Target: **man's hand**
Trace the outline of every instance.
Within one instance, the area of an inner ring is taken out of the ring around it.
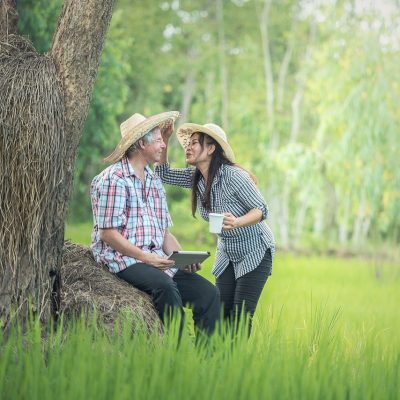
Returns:
[[[182,270],[185,272],[190,273],[194,273],[200,270],[201,268],[201,264],[197,263],[196,264],[192,264],[187,266]]]
[[[151,265],[156,268],[163,270],[173,267],[175,263],[174,262],[173,260],[169,260],[158,255],[154,253],[145,253],[145,257],[142,257],[142,261],[147,264]]]

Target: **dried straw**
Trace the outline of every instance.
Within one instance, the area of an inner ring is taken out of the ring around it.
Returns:
[[[99,266],[95,261],[89,248],[83,247],[66,241],[64,251],[63,264],[61,270],[63,278],[63,284],[61,292],[61,310],[67,320],[79,315],[82,311],[89,315],[96,310],[98,316],[108,329],[112,330],[117,319],[123,312],[128,311],[135,317],[137,323],[148,328],[148,330],[161,329],[161,324],[150,297],[146,294],[112,274],[103,266]]]
[[[41,262],[41,237],[51,237],[51,223],[43,225],[44,215],[52,212],[56,215],[53,202],[64,175],[62,159],[65,153],[64,104],[54,64],[49,57],[38,54],[28,41],[18,36],[9,35],[6,42],[0,43],[0,180],[0,242],[1,268],[5,268],[5,261],[16,275],[21,250],[27,251],[26,257],[34,263]]]

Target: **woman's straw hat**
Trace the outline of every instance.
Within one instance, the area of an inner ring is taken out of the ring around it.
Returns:
[[[192,123],[185,123],[179,127],[176,134],[179,141],[181,145],[185,148],[189,142],[192,134],[196,132],[199,132],[207,134],[219,143],[223,150],[227,159],[233,163],[235,163],[235,156],[233,151],[230,145],[228,144],[226,135],[223,129],[216,124],[210,123],[203,125],[196,124]]]
[[[144,136],[153,129],[158,126],[162,130],[174,122],[180,115],[178,111],[169,111],[152,116],[147,118],[137,112],[120,125],[120,129],[122,138],[113,153],[106,157],[104,161],[113,162],[119,161],[125,154],[125,153],[130,146]]]

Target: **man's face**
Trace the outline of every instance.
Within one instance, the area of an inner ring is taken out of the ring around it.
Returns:
[[[143,153],[149,163],[152,163],[160,161],[162,152],[166,147],[162,137],[161,132],[159,128],[155,128],[153,132],[153,138],[152,143],[145,145],[143,149]]]

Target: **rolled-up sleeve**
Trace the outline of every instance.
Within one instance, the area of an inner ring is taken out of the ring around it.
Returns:
[[[126,225],[126,192],[124,180],[117,176],[111,176],[101,180],[99,183],[98,192],[99,193],[97,219],[98,228],[102,229],[113,228],[118,228]]]
[[[192,188],[192,178],[194,170],[193,168],[187,168],[171,169],[169,163],[164,163],[166,164],[157,165],[154,171],[160,178],[164,184],[168,184],[186,188]]]
[[[257,209],[261,210],[262,214],[262,220],[267,219],[268,215],[268,207],[262,195],[256,185],[251,178],[247,172],[242,170],[238,170],[235,174],[233,174],[230,181],[230,185],[236,197],[249,211],[252,209]]]

